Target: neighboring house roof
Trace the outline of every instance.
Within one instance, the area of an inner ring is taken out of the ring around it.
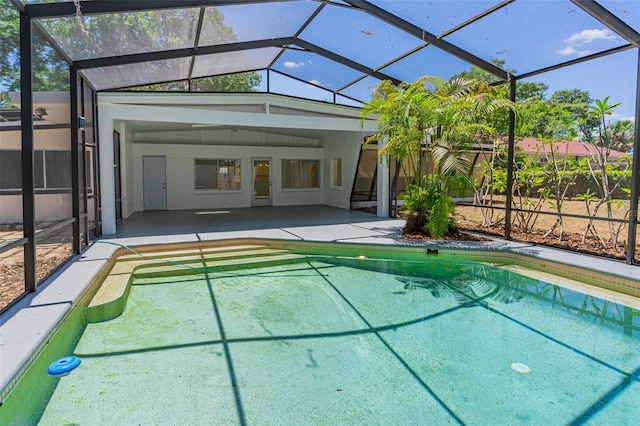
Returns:
[[[568,155],[580,157],[590,156],[597,153],[598,147],[587,143],[583,144],[582,142],[573,140],[567,141],[558,141],[551,144],[543,144],[542,141],[536,138],[525,138],[519,141],[516,141],[516,145],[523,149],[525,153],[530,154],[549,152],[553,149],[558,155]],[[611,149],[609,152],[609,157],[617,158],[627,154],[627,153]]]

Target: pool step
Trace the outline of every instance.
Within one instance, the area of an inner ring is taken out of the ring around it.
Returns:
[[[285,251],[277,252],[275,251],[270,253],[266,252],[253,252],[245,256],[219,257],[215,258],[201,259],[191,262],[182,262],[179,264],[146,265],[135,270],[134,275],[136,278],[159,277],[157,276],[166,277],[190,274],[203,274],[207,272],[218,272],[235,269],[239,266],[246,268],[251,267],[266,266],[270,263],[292,260],[296,261],[306,256],[302,255],[292,254]]]
[[[151,256],[138,257],[121,263],[116,263],[109,274],[131,273],[135,269],[157,267],[165,267],[176,269],[177,267],[180,273],[184,273],[184,269],[180,269],[182,265],[198,264],[201,266],[208,259],[228,259],[250,257],[256,257],[287,252],[286,250],[265,248],[258,248],[254,249],[210,252],[210,253],[191,253],[178,257],[172,255],[160,256],[155,255]]]
[[[182,275],[186,273],[203,274],[208,270],[222,271],[234,269],[241,265],[243,268],[264,266],[276,262],[299,261],[304,255],[292,254],[286,250],[255,247],[242,250],[217,250],[207,253],[205,257],[202,252],[180,256],[167,252],[163,256],[171,257],[171,264],[167,264],[167,259],[155,253],[151,259],[141,257],[137,255],[122,262],[118,261],[104,280],[89,305],[85,308],[84,317],[88,323],[107,321],[117,317],[123,312],[130,289],[133,277],[169,276]]]
[[[145,258],[149,258],[153,257],[179,259],[185,257],[197,255],[201,255],[205,256],[210,254],[223,253],[240,252],[248,250],[268,248],[267,246],[261,245],[239,245],[235,246],[215,247],[196,249],[190,249],[162,250],[146,251],[121,255],[118,258],[118,262],[123,261],[139,260]]]

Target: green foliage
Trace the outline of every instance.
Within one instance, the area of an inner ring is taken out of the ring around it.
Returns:
[[[205,92],[242,92],[255,91],[255,89],[261,82],[262,78],[260,74],[256,72],[247,72],[245,73],[241,73],[226,75],[216,76],[194,80],[193,79],[191,87],[192,91]]]
[[[572,113],[575,118],[585,115],[592,101],[589,92],[581,89],[562,89],[564,90],[559,90],[553,93],[550,99],[550,102],[555,105],[560,106]]]
[[[548,85],[540,82],[517,82],[516,87],[516,102],[522,102],[534,98],[540,100],[544,100],[546,97],[546,93],[548,89]]]
[[[566,139],[570,139],[574,137],[576,133],[574,119],[572,113],[560,106],[536,97],[521,101],[519,105],[520,114],[516,122],[515,133],[516,138],[521,139],[529,136]]]
[[[412,83],[402,83],[397,86],[389,81],[383,81],[377,86],[372,100],[362,108],[361,115],[363,121],[370,113],[377,116],[377,132],[366,141],[384,141],[378,155],[382,158],[389,157],[399,162],[407,182],[408,190],[402,199],[406,203],[403,210],[407,216],[407,226],[409,230],[423,229],[435,237],[441,237],[453,224],[453,204],[449,194],[455,181],[459,187],[471,187],[471,162],[467,153],[470,146],[485,135],[492,135],[494,130],[480,119],[485,115],[514,108],[513,104],[506,99],[498,97],[495,88],[481,81],[456,78],[446,81],[438,78],[426,76]]]
[[[403,203],[401,210],[407,218],[406,232],[413,233],[423,231],[435,238],[440,238],[456,227],[455,216],[455,204],[449,194],[452,187],[461,187],[472,188],[472,183],[469,176],[457,176],[438,174],[428,174],[423,177],[423,185],[409,184],[405,193],[398,196]]]
[[[203,92],[246,92],[255,91],[255,87],[259,85],[262,79],[260,74],[256,72],[241,73],[208,77],[192,80],[190,86],[188,81],[184,81],[154,84],[124,89],[122,90],[143,91],[182,91]]]
[[[64,17],[42,23],[60,43],[72,52],[82,52],[83,58],[108,57],[133,52],[155,51],[188,47],[183,32],[185,21],[192,19],[193,9],[177,9],[167,14],[156,11],[148,12]],[[0,0],[0,55],[3,59],[0,63],[0,86],[6,91],[0,94],[0,107],[11,107],[6,92],[20,90],[19,25],[19,14],[9,0]],[[34,91],[69,91],[69,66],[40,35],[39,31],[33,30],[34,66]],[[234,74],[192,80],[192,91],[221,92],[242,92],[251,91],[260,84],[261,76],[255,72]],[[214,8],[208,8],[208,16],[202,29],[207,44],[220,44],[238,41],[231,26],[225,25],[223,15]],[[175,61],[162,61],[148,65],[155,75],[174,75]],[[187,81],[146,86],[138,90],[188,90]],[[134,39],[135,46],[127,45]]]
[[[620,120],[610,124],[609,129],[610,147],[613,149],[624,152],[628,152],[633,148],[634,129],[634,125],[633,121],[627,120]]]
[[[0,0],[0,55],[3,59],[0,63],[0,87],[4,88],[0,96],[0,108],[11,107],[7,92],[20,91],[19,24],[19,15],[17,11],[9,0]],[[39,32],[33,30],[33,91],[68,91],[70,86],[69,77],[69,68],[66,62],[42,37]]]

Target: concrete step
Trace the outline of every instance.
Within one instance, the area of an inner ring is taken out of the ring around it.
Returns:
[[[307,256],[292,254],[286,250],[262,248],[248,248],[241,250],[218,250],[208,253],[204,257],[202,253],[175,256],[167,252],[162,257],[154,255],[153,259],[135,255],[137,259],[127,259],[122,262],[117,261],[86,308],[84,314],[85,319],[88,323],[107,321],[117,317],[123,312],[134,277],[175,276],[189,274],[203,274],[209,270],[217,272],[242,268],[249,268],[284,262],[296,262]],[[172,262],[167,264],[168,259]]]

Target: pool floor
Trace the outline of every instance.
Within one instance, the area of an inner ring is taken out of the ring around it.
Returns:
[[[38,423],[45,425],[76,424],[460,424],[634,424],[640,416],[640,357],[638,333],[626,335],[603,320],[524,295],[510,301],[486,297],[461,299],[460,295],[441,295],[421,287],[420,279],[312,258],[281,265],[215,273],[134,279],[124,313],[111,321],[88,324],[74,352],[83,364],[59,382]]]

